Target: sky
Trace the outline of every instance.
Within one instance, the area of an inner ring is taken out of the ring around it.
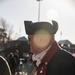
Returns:
[[[58,32],[56,33],[55,37],[56,41],[62,40],[66,40],[66,39],[73,43],[74,45],[75,43],[75,0],[41,0],[40,3],[40,11],[39,10],[39,2],[36,0],[0,0],[0,18],[4,18],[6,21],[8,23],[13,26],[14,32],[14,34],[12,36],[13,39],[16,39],[22,36],[28,37],[27,36],[25,32],[24,21],[27,20],[35,22],[39,21],[38,20],[38,18],[40,22],[41,21],[46,21],[51,23],[53,19],[54,20],[57,21],[59,26]],[[39,18],[38,17],[38,13],[40,12],[40,18]]]

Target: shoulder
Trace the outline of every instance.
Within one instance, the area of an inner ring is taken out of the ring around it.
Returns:
[[[1,62],[6,62],[6,59],[0,55],[0,62],[3,61]]]
[[[56,62],[63,63],[67,63],[65,62],[70,63],[68,62],[73,63],[75,64],[75,57],[72,56],[71,53],[70,53],[67,51],[63,49],[60,50],[59,49],[49,62],[50,64]]]
[[[5,67],[8,66],[8,62],[7,61],[4,57],[0,56],[0,65],[1,63],[0,67],[3,66]]]
[[[66,59],[70,58],[69,59],[71,58],[75,60],[75,57],[72,56],[70,52],[64,49],[59,49],[61,50],[58,50],[56,54],[54,56],[58,58],[66,58],[64,59],[68,58]]]
[[[0,75],[11,75],[10,67],[9,66],[5,58],[1,56],[0,57]]]
[[[53,57],[49,62],[47,66],[48,73],[51,72],[57,72],[58,74],[56,75],[59,75],[58,71],[59,73],[59,69],[61,73],[62,71],[62,74],[64,70],[64,74],[66,70],[66,75],[70,75],[72,74],[67,74],[68,72],[71,73],[75,73],[74,71],[75,67],[75,59],[71,54],[64,50],[59,50]]]

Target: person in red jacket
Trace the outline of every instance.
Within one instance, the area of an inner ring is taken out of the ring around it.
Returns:
[[[52,20],[52,23],[46,22],[42,21],[44,22],[34,22],[34,23],[31,21],[24,21],[25,25],[26,34],[28,35],[30,47],[31,49],[32,54],[33,52],[32,60],[33,58],[33,62],[37,61],[36,62],[36,68],[33,68],[35,69],[31,72],[34,73],[30,75],[75,75],[75,58],[66,50],[61,48],[58,43],[57,43],[55,39],[55,35],[58,30],[58,23],[56,21]]]

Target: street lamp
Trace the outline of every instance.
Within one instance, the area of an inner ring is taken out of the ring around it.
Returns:
[[[38,23],[40,20],[40,1],[43,1],[41,0],[36,0],[39,2],[38,9]]]
[[[41,0],[36,0],[39,1],[43,1]]]

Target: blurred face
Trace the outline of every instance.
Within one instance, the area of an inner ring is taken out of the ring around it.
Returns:
[[[33,35],[30,35],[29,38],[30,38],[29,42],[31,49],[31,51],[35,54],[37,54],[43,51],[49,46],[50,46],[50,45],[52,42],[52,36],[49,32],[42,30],[41,30],[37,32]]]

